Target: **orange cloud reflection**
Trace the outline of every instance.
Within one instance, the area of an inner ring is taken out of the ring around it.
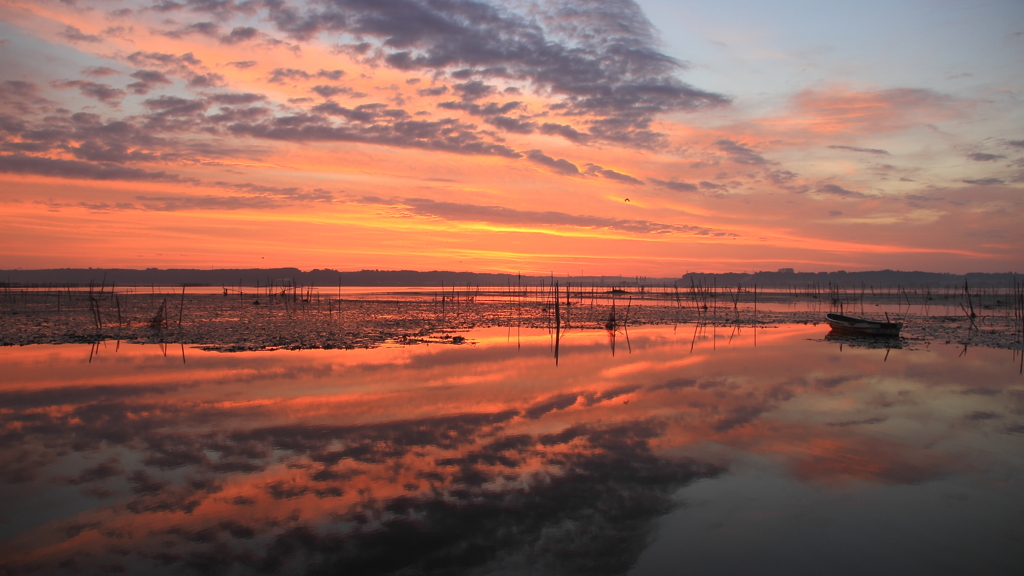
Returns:
[[[1,350],[7,371],[2,384],[5,487],[9,516],[56,492],[79,502],[75,510],[49,520],[19,522],[18,534],[0,552],[8,566],[142,566],[154,560],[171,565],[205,562],[212,545],[235,550],[225,563],[279,569],[307,562],[280,550],[304,541],[311,554],[334,561],[384,561],[372,551],[377,538],[391,538],[402,525],[418,529],[460,521],[485,540],[495,534],[471,518],[500,512],[526,539],[494,549],[517,550],[540,536],[533,529],[585,513],[593,503],[623,498],[622,490],[654,506],[630,511],[652,522],[673,492],[695,479],[719,475],[745,453],[776,459],[798,481],[833,486],[852,480],[885,484],[917,484],[970,470],[982,474],[992,463],[934,447],[931,435],[889,425],[907,418],[948,418],[942,405],[998,366],[977,354],[972,361],[934,353],[923,366],[916,352],[893,351],[884,364],[876,350],[838,350],[834,344],[806,342],[823,328],[802,325],[760,329],[755,348],[751,331],[731,334],[659,327],[632,328],[614,356],[603,332],[571,332],[560,340],[560,362],[555,366],[550,334],[485,330],[470,336],[475,345],[390,347],[371,350],[220,354],[186,350],[185,357],[157,346],[105,346],[96,354],[81,346],[42,346]],[[997,396],[974,396],[975,414],[998,409]],[[878,397],[897,385],[902,404],[879,403]],[[454,529],[440,547],[459,546],[468,533]],[[588,545],[605,546],[613,533],[586,535]],[[411,556],[409,567],[432,561],[437,550]],[[641,550],[616,548],[616,556],[634,557]],[[940,386],[927,375],[936,370],[945,374]],[[106,554],[113,543],[128,556]],[[261,550],[246,561],[241,549]],[[567,489],[584,500],[564,498]]]

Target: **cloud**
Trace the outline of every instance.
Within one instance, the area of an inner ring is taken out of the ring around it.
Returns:
[[[157,159],[159,155],[148,151],[160,147],[159,157],[166,160],[187,158],[187,152],[205,144],[207,153],[217,157],[236,147],[226,144],[227,138],[245,136],[284,141],[346,141],[475,155],[491,155],[518,158],[523,155],[503,144],[492,142],[493,135],[479,130],[476,126],[452,119],[430,120],[412,119],[406,111],[381,104],[362,105],[350,110],[330,101],[314,107],[311,112],[276,117],[268,106],[245,106],[265,99],[263,95],[219,93],[196,98],[162,95],[139,103],[149,113],[107,123],[113,131],[96,126],[85,127],[56,115],[47,116],[43,132],[22,124],[8,123],[22,133],[21,142],[7,141],[0,146],[10,151],[39,153],[55,150],[61,143],[52,137],[59,137],[66,148],[82,159],[110,162]],[[206,87],[219,84],[222,77],[212,74],[196,74],[181,63],[198,62],[190,55],[137,52],[129,58],[139,64],[153,64],[155,68],[144,68],[133,72],[134,83],[128,88],[137,94],[146,94],[155,86],[171,83],[165,71],[175,71],[189,77],[192,87]],[[103,84],[78,80],[59,84],[63,88],[77,87],[83,92],[114,105],[125,92]],[[0,83],[0,96],[7,96],[9,100],[40,102],[38,86],[20,81]],[[343,76],[344,71],[322,69],[314,73],[301,70],[280,68],[273,73],[280,78],[323,78],[335,81]],[[223,137],[216,145],[206,138],[199,140],[183,138],[178,135],[203,133]],[[486,113],[508,110],[519,104],[486,106]],[[527,128],[516,126],[508,119],[494,119],[510,130]],[[221,105],[219,113],[206,115],[211,105]],[[324,94],[338,94],[324,85],[317,88]],[[38,141],[37,134],[49,134],[47,142]]]
[[[856,198],[867,198],[868,196],[860,192],[849,190],[834,184],[826,184],[819,186],[816,190],[817,193],[838,196],[845,198],[849,197]]]
[[[439,103],[438,107],[443,109],[464,111],[472,115],[481,116],[497,116],[506,114],[521,107],[521,102],[517,101],[512,101],[500,104],[493,102],[482,105],[471,102],[448,101]]]
[[[318,35],[356,35],[366,39],[359,51],[370,64],[422,71],[449,82],[423,91],[428,96],[454,92],[458,99],[438,106],[482,118],[481,125],[450,118],[416,118],[394,106],[378,109],[356,107],[350,110],[329,102],[290,116],[269,106],[255,106],[203,97],[187,99],[176,91],[140,102],[148,114],[123,118],[122,124],[144,130],[149,142],[142,147],[123,138],[115,143],[107,136],[64,141],[78,158],[110,163],[173,158],[175,153],[167,144],[188,134],[228,138],[242,136],[284,141],[357,142],[468,154],[518,158],[524,155],[505,144],[499,133],[530,134],[540,131],[583,144],[601,140],[631,146],[655,146],[663,137],[649,128],[655,114],[727,104],[727,98],[690,88],[674,77],[686,66],[659,52],[653,28],[635,4],[614,0],[587,1],[585,11],[575,4],[559,1],[529,12],[520,6],[462,0],[440,3],[415,0],[378,4],[341,0],[327,0],[311,4],[185,1],[160,3],[157,11],[175,12],[172,37],[199,35],[231,44],[255,38],[262,32],[245,24],[262,18],[301,43]],[[224,86],[227,78],[205,68],[193,54],[140,50],[125,57],[136,69],[125,89],[86,80],[73,80],[60,84],[115,107],[128,95],[148,96],[158,88],[183,80],[187,88],[199,91]],[[267,73],[267,82],[280,84],[322,80],[337,82],[346,72],[339,70],[278,67]],[[526,153],[529,160],[561,174],[580,175],[580,168],[567,160],[550,158],[538,150]],[[531,88],[544,96],[528,116],[521,102],[484,102],[495,96],[520,93]],[[586,174],[634,185],[644,184],[638,177],[593,165]],[[4,143],[5,149],[38,153],[56,150],[57,143],[23,141]],[[307,88],[325,99],[344,94],[359,97],[351,88],[321,83]],[[255,61],[237,61],[227,64],[241,69],[256,66]],[[537,124],[536,116],[568,119]],[[161,151],[153,151],[157,139],[166,138]],[[208,111],[212,103],[223,106],[218,113]],[[309,100],[295,100],[293,104],[306,106]]]
[[[477,80],[469,82],[454,84],[453,87],[454,91],[459,94],[463,101],[474,101],[487,96],[494,94],[496,87],[493,85],[488,85],[481,81]]]
[[[157,494],[170,484],[170,482],[158,480],[143,470],[137,470],[128,476],[128,481],[132,486],[131,491],[136,494]]]
[[[986,153],[970,153],[966,157],[974,161],[980,162],[993,161],[1007,158],[1005,156]]]
[[[234,44],[250,40],[254,38],[259,34],[258,30],[252,27],[244,26],[239,26],[232,29],[231,32],[221,37],[220,42],[227,44]]]
[[[973,411],[964,416],[964,418],[969,421],[981,421],[1002,418],[1000,414],[992,412],[986,411]]]
[[[139,181],[158,182],[195,183],[195,180],[162,171],[153,172],[104,162],[94,163],[75,160],[65,160],[15,154],[0,155],[0,172],[23,174],[30,174],[63,178],[79,178],[92,180]]]
[[[769,164],[770,162],[748,147],[731,140],[726,139],[722,139],[715,142],[715,146],[723,153],[730,157],[734,161],[742,164],[759,165]]]
[[[417,90],[417,93],[421,96],[438,96],[444,94],[448,92],[448,88],[445,84],[444,85],[431,88]]]
[[[329,98],[336,95],[351,93],[352,89],[347,87],[343,87],[324,85],[318,85],[311,88],[312,91],[325,98]]]
[[[86,67],[80,72],[84,75],[90,77],[102,77],[120,74],[120,72],[109,67],[103,66],[97,66],[93,67]]]
[[[508,132],[513,132],[519,134],[531,134],[537,130],[537,124],[528,120],[523,116],[514,119],[506,114],[521,107],[523,102],[516,100],[506,102],[500,105],[496,102],[489,102],[485,106],[481,106],[471,101],[447,101],[438,103],[437,108],[448,110],[459,110],[475,116],[482,116],[484,122]]]
[[[279,117],[259,122],[236,122],[225,127],[230,133],[274,140],[301,142],[311,141],[328,142],[359,142],[389,146],[415,148],[471,155],[488,155],[519,158],[521,154],[504,145],[482,140],[474,126],[464,124],[452,119],[433,121],[408,119],[408,114],[400,110],[384,109],[379,105],[364,105],[352,110],[328,102],[313,108],[314,113]],[[344,117],[348,122],[334,123],[329,120],[329,116]]]
[[[224,105],[233,105],[233,106],[250,104],[266,100],[266,96],[261,94],[249,93],[222,93],[209,95],[205,98],[211,102]]]
[[[197,196],[185,195],[163,196],[149,196],[141,195],[136,197],[142,209],[163,212],[202,210],[225,210],[229,211],[246,209],[263,210],[282,208],[286,204],[275,198],[263,196],[219,196],[207,195]]]
[[[144,82],[152,84],[156,83],[163,84],[170,84],[171,82],[162,72],[154,70],[139,70],[131,74],[132,77]]]
[[[172,31],[165,31],[160,33],[166,36],[177,39],[193,34],[198,34],[209,37],[216,37],[219,33],[220,27],[216,23],[205,21],[187,25]]]
[[[128,61],[135,65],[140,67],[153,66],[158,66],[166,68],[171,67],[183,67],[187,68],[201,65],[201,61],[195,58],[191,53],[187,53],[177,56],[170,54],[154,52],[146,52],[138,51],[127,56]]]
[[[250,68],[256,65],[258,62],[250,60],[248,61],[238,61],[230,62],[227,64],[233,66],[236,68],[241,69],[245,69]]]
[[[225,85],[225,80],[223,76],[216,73],[208,73],[204,74],[191,74],[188,81],[188,86],[195,88],[204,88],[219,87]]]
[[[300,69],[290,68],[277,68],[271,71],[271,74],[267,81],[271,83],[282,84],[286,81],[303,80],[308,80],[320,78],[324,78],[332,80],[338,80],[344,75],[344,71],[340,70],[332,70],[330,71],[322,69],[315,73],[310,73]]]
[[[165,76],[162,72],[155,70],[140,70],[131,74],[131,77],[135,78],[139,81],[129,84],[126,88],[133,93],[139,95],[146,95],[152,90],[155,84],[170,84],[173,82]]]
[[[593,138],[590,134],[583,133],[568,125],[553,123],[544,123],[540,128],[540,133],[548,135],[557,135],[575,143],[585,144]]]
[[[97,212],[136,210],[166,212],[204,210],[230,211],[239,210],[273,210],[298,203],[319,202],[330,202],[334,200],[334,194],[326,190],[318,189],[309,190],[296,187],[284,188],[247,183],[237,184],[216,181],[213,185],[234,193],[226,195],[202,195],[180,194],[157,196],[138,195],[134,198],[138,203],[125,203],[87,202],[67,203],[45,202],[47,206],[54,209],[65,208],[82,208]],[[95,390],[91,389],[82,392],[98,396],[103,393],[112,394],[101,387]],[[140,393],[153,393],[155,390],[143,389]],[[16,397],[11,400],[25,402],[24,398]]]
[[[697,226],[670,224],[641,220],[632,220],[584,215],[575,215],[552,211],[526,211],[498,206],[487,206],[437,201],[420,198],[408,198],[401,201],[401,205],[406,207],[411,213],[423,216],[437,217],[445,220],[483,222],[513,226],[542,227],[556,226],[614,230],[640,234],[662,234],[673,233],[721,236],[733,234]],[[380,202],[367,199],[372,203]]]
[[[41,96],[41,90],[35,83],[18,80],[0,81],[0,100],[9,105],[19,113],[27,117],[35,115],[36,111],[31,106],[47,106],[54,103]]]
[[[698,190],[697,186],[690,183],[673,180],[667,181],[650,178],[649,181],[654,184],[679,192],[694,192]]]
[[[555,159],[544,154],[539,150],[530,150],[525,153],[528,160],[537,164],[545,166],[560,174],[567,175],[578,175],[581,173],[576,166],[564,159]]]
[[[348,120],[363,123],[373,123],[379,120],[408,118],[409,114],[403,110],[388,108],[385,104],[375,103],[359,105],[352,109],[341,106],[334,102],[326,102],[311,109],[311,111],[328,115],[342,117]]]
[[[112,106],[117,106],[126,95],[126,91],[114,88],[109,85],[83,80],[55,82],[54,84],[55,88],[66,88],[77,87],[83,95],[93,98]]]
[[[262,196],[292,202],[329,202],[335,200],[335,195],[328,191],[318,188],[310,190],[298,187],[290,187],[286,188],[249,183],[231,184],[219,182],[217,184],[234,191],[242,192],[256,196]]]
[[[990,178],[972,179],[968,179],[962,180],[963,183],[982,186],[1001,185],[1005,184],[1005,181],[1001,179],[989,177]]]
[[[774,184],[785,189],[793,191],[798,190],[794,186],[794,182],[798,177],[799,175],[789,170],[769,170],[771,171],[766,171],[765,176]]]
[[[504,131],[509,132],[523,134],[532,134],[536,129],[536,124],[522,119],[522,117],[518,118],[514,118],[506,116],[493,116],[485,119],[486,122],[499,128]]]
[[[200,124],[207,123],[217,125],[231,125],[235,123],[257,122],[268,118],[272,116],[272,111],[268,108],[264,106],[234,107],[226,107],[222,104],[218,113],[200,117],[196,124]],[[190,120],[186,120],[182,123],[189,124]],[[173,125],[174,121],[167,124]],[[153,122],[158,125],[161,122]],[[217,127],[212,130],[217,131]],[[215,153],[212,155],[221,155]]]
[[[597,165],[587,163],[585,173],[589,175],[597,175],[609,179],[633,185],[644,185],[644,183],[638,179],[626,174],[607,169]]]
[[[143,105],[147,108],[162,116],[189,116],[206,110],[209,105],[205,100],[195,99],[187,99],[174,96],[160,96],[160,97],[144,100]]]
[[[687,66],[659,51],[656,33],[636,3],[618,0],[554,1],[536,6],[472,0],[371,2],[351,0],[328,0],[299,7],[285,2],[247,3],[192,1],[172,5],[226,20],[235,15],[266,18],[281,32],[302,43],[319,36],[363,39],[359,45],[347,45],[352,53],[404,71],[431,71],[458,79],[459,95],[468,102],[494,93],[499,83],[517,82],[551,96],[548,112],[575,119],[594,138],[632,146],[651,147],[662,142],[664,136],[650,130],[651,119],[661,113],[696,110],[730,104],[729,97],[691,87],[677,77]],[[515,92],[519,87],[505,86]]]
[[[864,425],[869,425],[881,423],[887,421],[887,417],[874,417],[860,420],[852,420],[833,422],[826,423],[827,426],[834,427],[844,427]]]
[[[211,124],[224,117],[248,120],[258,119],[269,112],[261,108],[221,108],[220,114],[208,117],[204,114],[211,104],[230,105],[258,101],[264,98],[259,95],[222,93],[195,100],[165,96],[147,99],[141,103],[148,113],[121,119],[104,120],[95,113],[52,114],[37,122],[24,123],[17,131],[20,142],[8,141],[0,145],[6,150],[39,153],[70,153],[82,160],[119,163],[140,161],[151,162],[205,161],[241,153],[251,157],[256,149],[225,141],[189,138],[189,131],[199,129],[209,130]],[[183,138],[177,132],[186,133]]]
[[[854,133],[870,135],[955,117],[963,113],[971,104],[934,91],[925,89],[903,88],[865,92],[854,91],[845,86],[838,85],[827,89],[808,89],[797,94],[792,101],[798,115],[798,124],[814,132],[831,134],[838,133],[845,134]],[[795,121],[791,118],[783,120],[783,124]]]
[[[84,34],[76,27],[68,25],[64,31],[60,33],[60,36],[72,42],[79,42],[96,43],[103,42],[103,38],[95,35]]]
[[[828,148],[831,149],[845,150],[857,152],[873,154],[878,155],[889,155],[890,153],[886,150],[866,148],[857,147],[841,145],[829,145]]]
[[[124,471],[116,457],[111,457],[95,466],[84,469],[78,476],[68,481],[73,485],[79,485],[103,480],[122,475]]]

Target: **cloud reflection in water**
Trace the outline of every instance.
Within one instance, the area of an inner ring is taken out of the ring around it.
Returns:
[[[562,362],[555,368],[547,334],[527,336],[521,348],[495,333],[480,333],[477,346],[230,354],[192,352],[187,365],[134,346],[103,352],[89,366],[73,355],[79,347],[34,347],[4,352],[10,374],[0,386],[3,425],[0,442],[6,508],[0,562],[7,571],[159,571],[305,573],[465,573],[503,569],[572,574],[627,573],[654,537],[658,519],[678,506],[680,487],[727,472],[731,459],[715,446],[776,459],[799,481],[830,485],[854,479],[886,485],[916,485],[968,470],[984,475],[983,464],[934,447],[926,434],[876,434],[930,401],[921,394],[972,399],[958,425],[1002,430],[1020,423],[1019,387],[991,385],[994,395],[965,394],[985,365],[936,366],[904,356],[890,358],[882,371],[870,351],[838,353],[830,345],[803,341],[814,327],[796,326],[759,336],[759,349],[738,338],[736,346],[689,352],[691,339],[665,328],[636,329],[630,353],[611,356],[603,333],[571,333],[562,340]],[[779,360],[798,346],[804,351],[797,364]],[[1012,402],[1004,418],[998,407],[1004,396]],[[59,502],[39,517],[45,502]]]

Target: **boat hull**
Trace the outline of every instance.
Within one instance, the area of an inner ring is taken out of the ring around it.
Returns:
[[[830,313],[826,315],[826,320],[834,333],[841,334],[878,337],[898,337],[903,325],[901,322],[881,322],[845,316],[838,314]]]

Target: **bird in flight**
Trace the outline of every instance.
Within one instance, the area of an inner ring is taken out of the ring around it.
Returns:
[[[625,198],[624,202],[625,201],[626,202],[630,202],[630,199],[629,198]]]

